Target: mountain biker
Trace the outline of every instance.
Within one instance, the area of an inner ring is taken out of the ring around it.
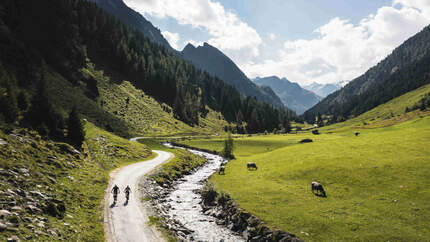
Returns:
[[[117,196],[119,192],[120,194],[120,190],[119,188],[115,183],[114,187],[113,187],[111,192],[113,193],[114,201],[115,203],[117,200]]]
[[[127,184],[127,186],[124,190],[126,197],[127,203],[129,199],[129,195],[131,191],[131,189]]]

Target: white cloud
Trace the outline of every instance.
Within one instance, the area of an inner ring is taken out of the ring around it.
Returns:
[[[265,44],[257,31],[244,22],[234,13],[224,8],[220,3],[213,0],[125,0],[128,5],[141,13],[161,18],[172,18],[182,25],[187,25],[207,33],[210,37],[206,42],[220,49],[238,64],[238,65],[249,77],[275,75],[281,76],[302,84],[311,82],[328,83],[354,79],[386,57],[396,47],[430,23],[430,0],[393,0],[391,5],[379,8],[374,14],[368,16],[357,23],[351,23],[349,19],[334,18],[314,31],[317,37],[308,40],[302,39],[284,41],[283,45],[279,44],[280,38],[273,33],[268,33]],[[178,45],[187,43],[178,40],[180,35],[164,31],[163,34],[172,46],[177,49]],[[195,46],[201,45],[201,42],[189,40]]]
[[[178,33],[172,33],[168,31],[163,31],[161,32],[164,37],[168,41],[172,48],[178,50],[178,43],[180,38]]]
[[[274,40],[278,37],[273,33],[270,33],[268,36],[270,40]]]
[[[284,42],[284,48],[280,50],[278,58],[273,58],[263,61],[242,63],[241,66],[250,77],[272,75],[285,76],[294,81],[302,83],[318,82],[323,83],[337,82],[343,80],[351,80],[357,77],[386,57],[396,47],[430,23],[430,0],[395,0],[392,5],[379,8],[376,14],[371,15],[354,25],[348,20],[337,18],[332,19],[326,24],[314,31],[319,37],[309,40],[300,39]]]
[[[224,51],[233,58],[244,59],[251,57],[255,57],[259,55],[259,46],[262,41],[258,33],[244,22],[240,20],[236,14],[225,9],[220,3],[208,0],[125,0],[128,5],[141,13],[163,18],[171,17],[176,20],[182,25],[190,25],[194,28],[200,28],[207,32],[212,37],[206,42]]]

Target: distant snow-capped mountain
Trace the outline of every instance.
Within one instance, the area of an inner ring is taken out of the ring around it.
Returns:
[[[348,83],[350,81],[339,81],[341,82],[325,84],[315,83],[315,82],[308,85],[301,86],[305,89],[311,91],[315,93],[319,96],[323,98],[336,91],[340,89]]]

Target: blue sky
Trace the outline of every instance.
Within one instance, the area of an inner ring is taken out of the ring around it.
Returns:
[[[225,0],[220,1],[226,8],[231,9],[235,12],[246,22],[260,33],[275,33],[280,37],[286,39],[292,39],[303,38],[308,39],[312,37],[312,32],[320,26],[330,21],[330,19],[337,17],[348,19],[355,23],[359,21],[370,14],[375,13],[378,8],[389,4],[392,1],[382,0],[310,0],[236,0],[234,1]]]
[[[131,7],[142,14],[158,28],[174,48],[180,50],[189,42],[196,45],[206,42],[218,48],[226,54],[250,77],[274,75],[287,78],[300,84],[307,84],[312,82],[329,83],[353,79],[384,58],[396,47],[430,23],[430,0],[272,0],[123,0]]]

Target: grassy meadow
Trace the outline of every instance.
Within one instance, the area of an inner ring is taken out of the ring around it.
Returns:
[[[227,166],[225,175],[215,174],[210,180],[217,189],[228,193],[244,209],[258,216],[270,226],[291,232],[307,241],[424,241],[430,237],[430,160],[430,116],[424,112],[414,112],[403,114],[406,105],[410,106],[428,90],[417,89],[414,93],[409,93],[390,102],[349,121],[320,129],[321,135],[306,133],[246,137],[236,138],[234,143],[236,160],[232,160]],[[222,139],[182,140],[187,145],[209,149],[222,150]],[[313,180],[323,184],[328,198],[317,197],[311,193],[310,185]],[[259,171],[247,171],[246,162],[256,162]],[[299,140],[310,137],[315,142],[299,145]],[[375,121],[370,125],[363,125],[363,121]],[[356,130],[360,132],[360,136],[353,135]],[[400,102],[408,98],[409,102]]]

